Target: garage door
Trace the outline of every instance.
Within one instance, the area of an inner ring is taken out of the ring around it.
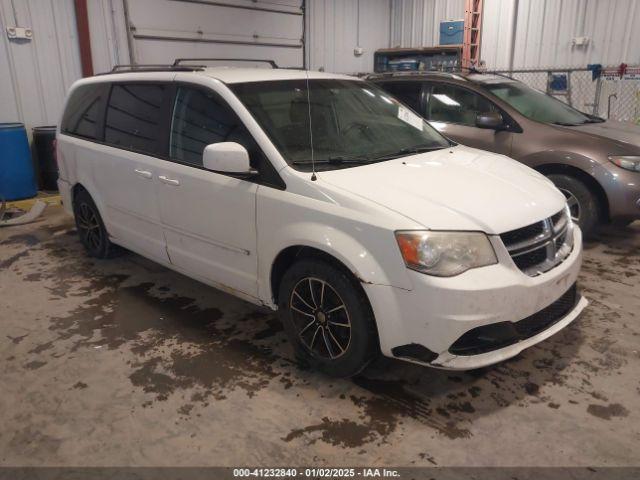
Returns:
[[[303,67],[303,30],[304,20],[302,0],[234,0],[220,1],[198,0],[128,0],[129,21],[131,26],[130,39],[133,48],[134,58],[137,63],[167,63],[178,57],[210,57],[274,59],[280,66]]]

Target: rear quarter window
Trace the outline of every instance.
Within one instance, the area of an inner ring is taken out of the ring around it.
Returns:
[[[103,109],[103,103],[106,96],[107,86],[103,84],[81,85],[73,91],[66,105],[61,124],[61,131],[64,133],[92,140],[100,139],[102,133],[99,131],[100,123],[100,116]]]
[[[154,154],[160,149],[160,140],[162,132],[163,103],[169,87],[162,84],[124,84],[114,83],[109,100],[105,124],[105,142],[111,145],[130,150]]]

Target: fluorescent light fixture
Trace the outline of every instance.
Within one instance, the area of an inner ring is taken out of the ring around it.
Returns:
[[[436,98],[438,100],[446,105],[451,106],[460,106],[460,104],[456,101],[449,97],[448,95],[444,94],[433,94],[432,96]]]

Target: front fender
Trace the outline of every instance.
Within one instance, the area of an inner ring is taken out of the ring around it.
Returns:
[[[287,190],[277,190],[270,188],[259,188],[257,196],[258,272],[258,293],[261,301],[272,306],[271,274],[274,263],[284,249],[298,246],[315,248],[333,257],[344,265],[363,283],[374,285],[388,285],[411,291],[413,287],[396,241],[394,231],[401,228],[420,228],[414,222],[401,218],[395,213],[383,209],[360,205],[357,200],[343,198],[332,192],[326,193],[320,198],[308,197],[309,185],[302,185],[298,194],[295,188],[289,188],[289,181]]]
[[[350,269],[361,282],[380,285],[392,285],[392,281],[368,248],[355,238],[347,233],[327,226],[315,223],[304,222],[289,226],[282,231],[282,242],[279,246],[279,252],[291,246],[303,246],[318,249],[334,257]]]
[[[605,170],[599,162],[591,158],[572,151],[554,150],[547,150],[538,152],[523,157],[518,160],[535,169],[540,170],[549,165],[567,165],[578,169],[595,178],[599,177]]]
[[[594,186],[609,209],[609,214],[613,215],[627,204],[633,205],[633,201],[624,200],[625,182],[616,171],[609,166],[589,157],[578,153],[567,151],[547,151],[536,153],[523,158],[522,161],[543,174],[556,173],[562,173],[563,169],[570,175],[572,170],[576,173],[587,175],[592,181]]]
[[[265,304],[272,305],[273,293],[271,287],[271,275],[275,260],[281,252],[290,247],[307,247],[316,249],[330,255],[348,268],[359,281],[365,284],[392,286],[408,290],[413,288],[392,232],[373,238],[366,245],[350,232],[331,227],[321,223],[303,221],[289,224],[278,230],[274,237],[260,246],[258,295]]]

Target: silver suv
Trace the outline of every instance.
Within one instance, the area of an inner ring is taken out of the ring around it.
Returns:
[[[520,82],[503,76],[476,73],[460,74],[430,72],[417,74],[387,74],[372,76],[370,79],[422,115],[440,132],[459,143],[509,156],[537,170],[547,176],[566,195],[573,216],[585,234],[590,234],[597,223],[609,221],[626,224],[640,218],[640,127],[604,119],[583,113],[544,93],[531,88]]]

